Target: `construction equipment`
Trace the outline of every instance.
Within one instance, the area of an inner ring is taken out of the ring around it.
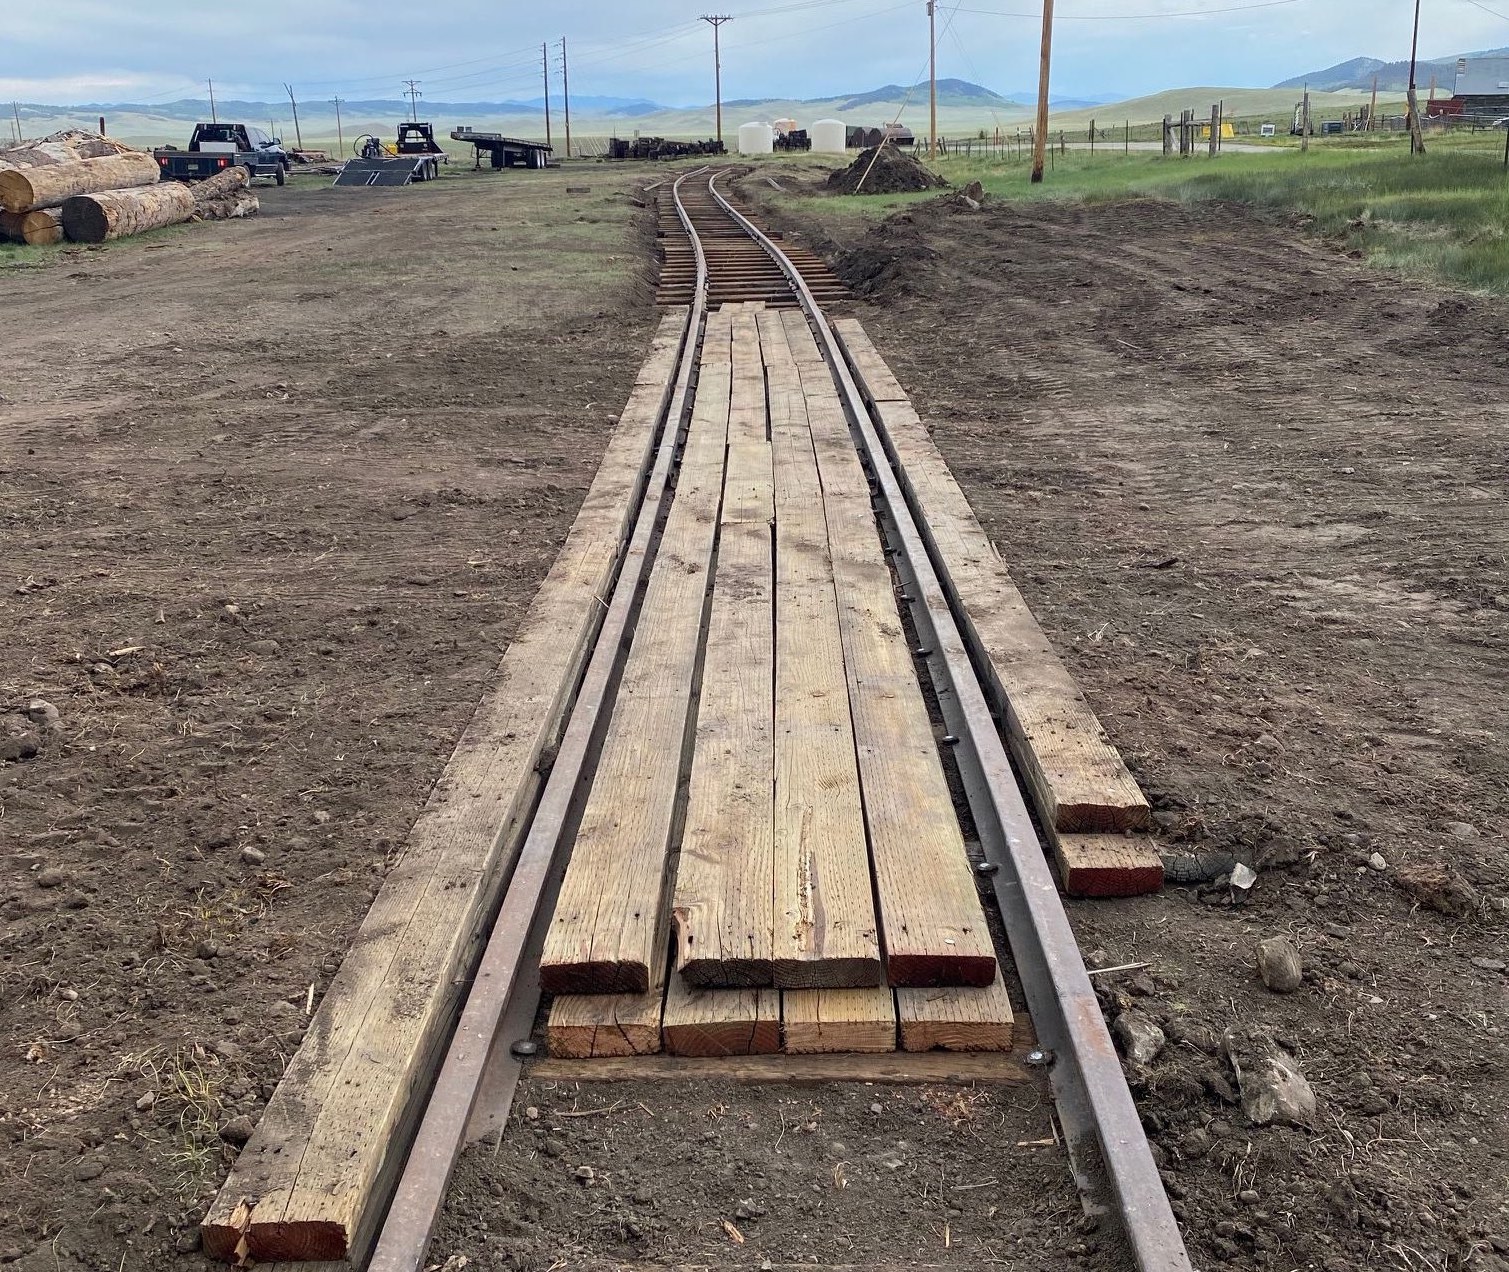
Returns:
[[[410,121],[399,125],[396,143],[389,145],[374,135],[364,134],[353,141],[354,158],[347,161],[333,183],[337,186],[400,186],[438,179],[440,162],[448,162],[449,157],[435,140],[433,125],[427,122]]]

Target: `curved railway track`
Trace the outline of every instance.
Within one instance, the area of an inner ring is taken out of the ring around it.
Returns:
[[[898,573],[955,754],[1039,1041],[1031,1061],[1046,1066],[1078,1189],[1087,1212],[1121,1232],[1131,1263],[1143,1272],[1187,1272],[1191,1265],[1030,814],[975,669],[977,660],[951,580],[907,494],[905,475],[866,403],[865,386],[829,325],[823,308],[846,294],[819,259],[783,248],[756,226],[704,169],[677,178],[661,216],[684,235],[683,243],[668,242],[661,300],[689,306],[675,375],[665,390],[659,439],[640,485],[638,514],[556,757],[371,1259],[371,1272],[419,1272],[439,1220],[451,1172],[468,1139],[503,1122],[529,1045],[509,1041],[529,1037],[539,1004],[538,959],[578,800],[611,712],[612,694],[673,490],[678,447],[692,407],[699,344],[709,306],[748,299],[803,310],[834,379],[860,457],[873,483],[877,516]]]

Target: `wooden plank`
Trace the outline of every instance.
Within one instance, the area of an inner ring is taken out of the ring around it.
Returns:
[[[849,693],[889,984],[896,986],[988,986],[997,976],[996,957],[926,705],[896,603],[895,589],[871,506],[868,487],[838,394],[824,362],[799,358],[827,519]],[[817,347],[800,315],[787,315],[787,333],[793,348]]]
[[[1022,1085],[1041,1080],[1026,1069],[1016,1057],[1003,1053],[970,1054],[943,1052],[906,1053],[890,1051],[882,1053],[733,1056],[721,1058],[690,1058],[666,1054],[630,1059],[576,1060],[545,1058],[532,1063],[526,1077],[538,1082],[686,1081],[699,1079],[756,1085],[849,1082],[888,1085],[963,1085],[986,1084]]]
[[[546,1026],[546,1044],[549,1055],[563,1058],[588,1059],[651,1055],[661,1050],[661,1023],[665,992],[665,974],[662,968],[645,994],[558,995],[552,1003]]]
[[[816,463],[801,384],[779,317],[770,310],[759,315],[775,462],[775,919],[773,979],[781,987],[875,985],[883,979],[832,569]]]
[[[902,1050],[912,1052],[925,1052],[937,1049],[966,1052],[1010,1051],[1013,1045],[1014,1018],[1006,988],[998,970],[995,980],[987,987],[954,988],[904,988],[897,991],[897,1012]]]
[[[924,532],[944,561],[967,613],[967,626],[988,657],[987,691],[1001,715],[1011,747],[1042,821],[1064,833],[1096,833],[1143,829],[1150,825],[1150,807],[1096,717],[1034,617],[911,404],[903,398],[874,401],[882,430],[901,465],[901,480],[926,520]],[[881,393],[896,392],[893,379],[857,320],[843,319],[834,325],[860,378]]]
[[[1064,891],[1074,896],[1095,897],[1133,896],[1160,891],[1164,882],[1163,860],[1153,841],[1144,836],[1113,834],[1087,835],[1053,833],[1049,837]]]
[[[891,1052],[897,1047],[897,1018],[893,991],[885,986],[848,989],[809,989],[785,991],[782,995],[784,1049],[790,1054]]]
[[[540,961],[542,988],[556,994],[645,994],[668,945],[667,878],[678,791],[688,748],[693,685],[702,638],[724,475],[730,395],[730,367],[705,356],[674,498],[666,523],[618,690],[600,757]],[[707,323],[706,347],[712,353],[729,341],[729,318],[715,314]]]
[[[746,314],[734,318],[731,420],[714,589],[704,661],[686,818],[673,897],[672,915],[677,939],[677,971],[692,985],[705,988],[772,985],[775,885],[773,846],[774,784],[773,489],[772,454],[766,436],[763,368],[754,318]]]
[[[205,1251],[211,1258],[231,1258],[240,1244],[257,1261],[337,1259],[366,1252],[389,1174],[401,1159],[407,1133],[443,1048],[485,926],[520,845],[540,782],[540,762],[557,740],[627,534],[672,373],[685,312],[667,314],[570,533],[500,665],[498,683],[468,725],[367,915],[282,1080],[201,1226]]]
[[[663,1048],[673,1055],[695,1057],[771,1054],[781,1051],[780,992],[772,989],[701,990],[688,986],[683,976],[670,975],[662,1026]]]

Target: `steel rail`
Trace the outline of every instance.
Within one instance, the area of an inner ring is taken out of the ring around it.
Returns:
[[[818,338],[881,502],[882,523],[908,595],[910,609],[946,724],[959,742],[956,755],[1016,964],[1045,1058],[1075,1177],[1088,1213],[1119,1222],[1140,1272],[1189,1272],[1191,1264],[1045,854],[975,669],[974,656],[954,616],[960,603],[944,562],[933,558],[917,524],[921,518],[908,499],[838,341],[804,279],[781,250],[716,188],[721,172],[709,177],[709,189],[724,211],[763,247],[785,274]]]
[[[697,287],[682,338],[674,389],[663,404],[662,429],[639,509],[608,608],[555,759],[512,874],[501,907],[369,1263],[369,1272],[419,1272],[440,1217],[452,1171],[465,1145],[467,1129],[504,1014],[519,992],[526,948],[539,916],[541,900],[560,852],[563,831],[605,729],[614,686],[653,555],[654,536],[672,476],[681,429],[686,418],[706,310],[707,267],[700,243],[680,199],[681,182],[696,174],[687,173],[673,187],[682,222],[694,244],[698,262]]]

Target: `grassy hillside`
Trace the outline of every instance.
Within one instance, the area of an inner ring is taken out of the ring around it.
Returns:
[[[1228,117],[1263,117],[1286,122],[1298,95],[1291,90],[1196,87],[1100,106],[1052,113],[1053,128],[1084,129],[1093,117],[1103,125],[1129,120],[1134,124],[1151,123],[1187,108],[1207,117],[1213,103],[1225,99]],[[920,133],[927,125],[927,99],[924,85],[907,99],[905,89],[867,95],[857,107],[853,95],[817,101],[769,99],[754,103],[724,106],[724,137],[729,140],[743,121],[794,118],[803,126],[823,117],[873,127],[898,117]],[[707,138],[714,132],[714,110],[710,106],[687,110],[667,110],[628,119],[573,111],[573,135],[578,138],[642,135]],[[1028,123],[1033,109],[998,98],[974,99],[957,96],[939,106],[939,129],[944,136],[959,137],[999,128],[1012,132]],[[532,138],[544,136],[541,115],[536,111],[490,114],[431,107],[428,115],[443,133],[460,124]],[[141,112],[107,113],[107,128],[112,135],[137,144],[183,143],[190,129],[182,119]],[[399,112],[375,113],[354,109],[343,113],[342,123],[347,140],[367,131],[391,138],[402,116]],[[336,122],[331,108],[313,102],[299,112],[304,143],[336,138]],[[38,135],[66,127],[95,128],[98,115],[60,110],[57,115],[30,117],[27,128]],[[1353,92],[1311,95],[1317,118],[1365,103],[1368,94]],[[275,130],[291,145],[295,132],[286,108],[274,117]],[[557,142],[563,133],[559,111],[552,118]],[[268,127],[268,118],[247,120]]]

